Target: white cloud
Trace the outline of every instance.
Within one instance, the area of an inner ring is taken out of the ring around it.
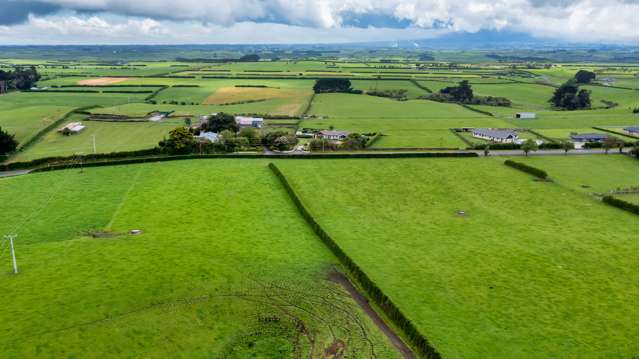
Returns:
[[[71,35],[90,40],[89,34],[102,40],[127,41],[135,34],[149,36],[154,42],[163,39],[169,41],[202,42],[207,34],[211,42],[311,42],[315,41],[332,42],[375,40],[406,39],[411,36],[435,33],[438,28],[453,31],[507,30],[525,32],[535,36],[557,38],[574,41],[639,43],[639,1],[631,0],[385,0],[172,0],[39,0],[68,10],[50,15],[31,15],[25,24],[0,28],[0,35],[6,43],[7,32],[24,39],[39,28],[59,35],[58,40],[75,41]],[[352,14],[385,16],[410,23],[410,28],[402,30],[390,29],[350,28],[344,19]],[[51,39],[51,33],[42,35]],[[271,34],[272,40],[265,39]],[[226,36],[218,36],[220,31]]]

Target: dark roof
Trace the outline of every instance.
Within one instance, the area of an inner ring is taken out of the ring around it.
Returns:
[[[571,139],[582,142],[595,141],[602,141],[610,137],[606,134],[598,133],[590,133],[588,134],[573,134],[571,135]]]
[[[518,135],[516,131],[512,130],[505,130],[485,129],[474,129],[472,134],[476,135],[493,138],[498,138],[503,139],[514,138],[518,137]]]
[[[630,127],[624,128],[624,131],[631,132],[639,132],[639,126],[634,126]]]

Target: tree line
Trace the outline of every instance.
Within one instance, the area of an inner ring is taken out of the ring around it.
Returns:
[[[5,91],[20,90],[28,90],[34,86],[41,77],[34,66],[28,67],[20,67],[16,68],[12,71],[8,71],[0,70],[0,92],[4,88]]]

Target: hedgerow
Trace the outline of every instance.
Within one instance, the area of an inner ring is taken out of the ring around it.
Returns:
[[[503,163],[508,166],[519,170],[527,173],[544,180],[548,178],[548,175],[546,171],[533,167],[523,163],[517,162],[511,160],[507,160]]]
[[[413,346],[418,349],[425,358],[441,358],[439,352],[430,344],[428,340],[383,291],[377,285],[341,248],[337,243],[321,226],[310,213],[296,193],[284,175],[275,164],[270,163],[269,167],[280,181],[291,199],[302,216],[322,241],[334,254],[349,271],[351,275],[366,292],[371,299],[384,311],[385,315],[397,325],[404,333]]]
[[[637,214],[639,215],[639,205],[634,204],[617,198],[612,196],[604,196],[602,200],[604,203],[632,213]]]

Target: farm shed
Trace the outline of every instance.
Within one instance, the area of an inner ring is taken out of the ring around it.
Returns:
[[[474,137],[499,143],[512,143],[516,141],[519,137],[517,132],[513,130],[484,129],[474,129],[472,132],[473,137]]]
[[[516,118],[519,119],[536,119],[537,117],[536,113],[530,112],[521,112],[516,114]]]
[[[341,131],[323,130],[318,133],[318,137],[324,139],[336,141],[341,141],[346,139],[350,133],[348,132]]]
[[[261,128],[263,127],[264,119],[262,118],[247,117],[241,116],[236,116],[235,119],[236,123],[242,128],[250,127],[257,128]]]
[[[82,132],[86,127],[80,122],[74,122],[66,125],[59,129],[58,130],[59,133],[65,133],[76,134]]]
[[[207,140],[212,143],[216,143],[218,141],[219,137],[217,133],[211,132],[200,132],[200,134],[194,137],[197,139],[206,140]]]

